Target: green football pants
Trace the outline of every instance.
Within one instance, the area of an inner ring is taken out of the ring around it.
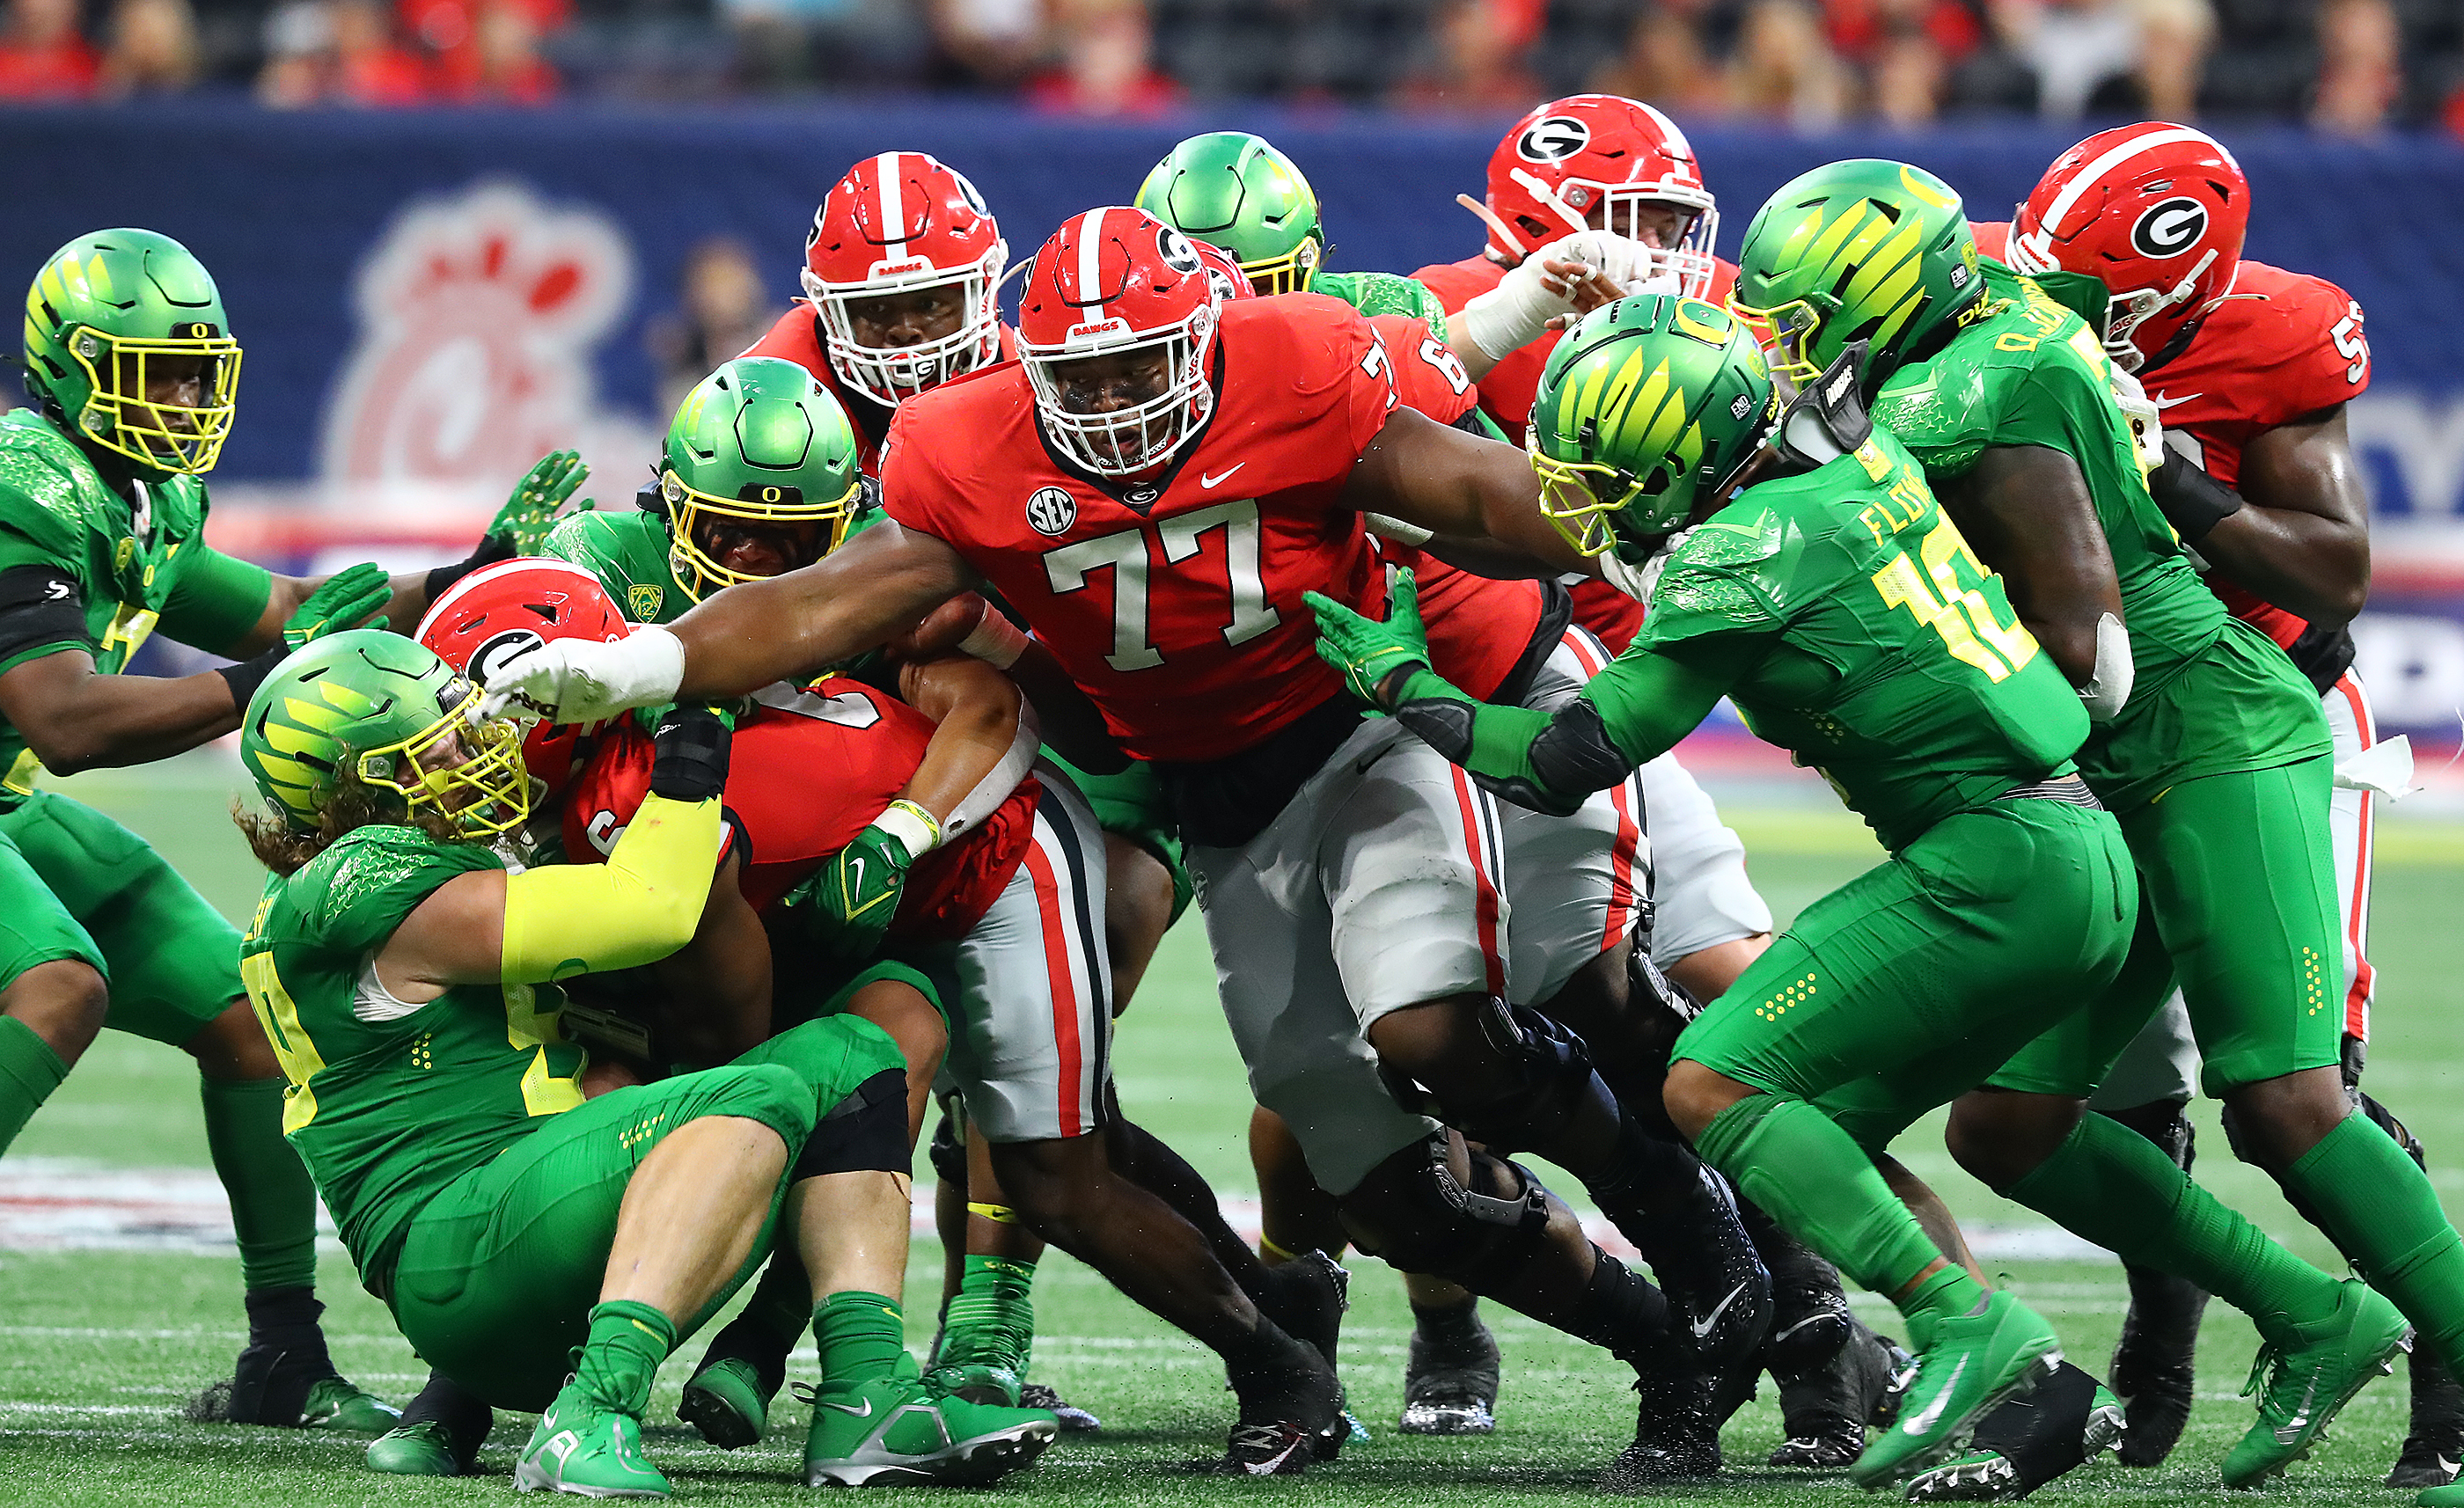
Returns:
[[[1134,760],[1117,775],[1098,776],[1086,773],[1046,748],[1042,755],[1066,773],[1087,800],[1101,831],[1121,835],[1147,852],[1167,869],[1175,889],[1170,920],[1177,922],[1194,897],[1194,885],[1185,864],[1181,841],[1159,780],[1150,763]]]
[[[40,963],[76,957],[103,973],[111,991],[106,1026],[176,1046],[187,1043],[243,994],[237,972],[240,934],[139,837],[92,807],[55,793],[38,790],[0,815],[0,985]]]
[[[1815,1102],[1870,1150],[1878,1150],[1916,1117],[1971,1088],[2052,1022],[2101,994],[2126,957],[2138,899],[2127,852],[2112,817],[2100,810],[2036,798],[1994,802],[1944,820],[1888,861],[1814,904],[1681,1036],[1674,1054],[1771,1093]]]
[[[2173,786],[2121,820],[2139,872],[2145,914],[2123,973],[2096,1009],[2065,1020],[2024,1049],[1990,1082],[1994,1087],[2077,1097],[2091,1093],[2139,1029],[2179,982],[2203,1060],[2202,1084],[2211,1098],[2244,1084],[2340,1062],[2343,997],[2340,929],[2331,833],[2332,760],[2323,755],[2275,768],[2207,776]]]
[[[786,1143],[788,1158],[759,1235],[740,1267],[700,1311],[676,1326],[679,1343],[707,1322],[759,1268],[772,1247],[780,1206],[794,1176],[793,1164],[821,1117],[874,1074],[905,1070],[891,1038],[867,1021],[836,1016],[807,1023],[780,1036],[729,1065],[607,1093],[545,1120],[535,1132],[443,1189],[413,1217],[393,1268],[391,1301],[399,1327],[424,1360],[491,1405],[534,1412],[544,1410],[573,1367],[573,1352],[586,1340],[627,1187],[642,1161],[676,1128],[704,1117],[742,1117],[768,1126]]]

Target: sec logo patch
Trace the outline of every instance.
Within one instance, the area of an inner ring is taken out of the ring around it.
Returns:
[[[1057,536],[1067,532],[1076,520],[1076,505],[1073,496],[1066,490],[1056,487],[1045,487],[1030,495],[1025,508],[1026,520],[1036,531],[1047,536]]]

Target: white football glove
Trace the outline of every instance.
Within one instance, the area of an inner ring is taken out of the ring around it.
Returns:
[[[509,715],[536,716],[555,724],[589,724],[631,709],[672,702],[682,680],[686,661],[682,643],[666,628],[644,624],[621,641],[602,643],[565,638],[512,657],[491,673],[480,709],[482,718]]]
[[[2137,447],[2139,463],[2144,473],[2164,464],[2166,457],[2163,426],[2159,410],[2147,397],[2139,378],[2116,364],[2111,370],[2110,388],[2117,404],[2129,422]]]
[[[1600,252],[1592,243],[1604,233],[1588,231],[1563,237],[1543,247],[1506,273],[1498,286],[1472,298],[1459,316],[1469,338],[1495,361],[1546,334],[1552,318],[1573,311],[1573,301],[1567,289],[1542,264],[1551,261],[1581,263],[1587,269],[1599,265],[1592,259]]]

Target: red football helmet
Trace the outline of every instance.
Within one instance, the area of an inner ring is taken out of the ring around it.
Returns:
[[[1029,269],[1021,301],[1018,344],[1049,438],[1076,461],[1101,475],[1128,477],[1158,466],[1194,434],[1211,412],[1215,396],[1208,381],[1220,298],[1199,250],[1183,234],[1133,207],[1093,208],[1065,222],[1040,251]],[[1154,395],[1107,413],[1068,407],[1061,368],[1085,360],[1156,350],[1165,356],[1166,380]]]
[[[970,180],[925,153],[893,151],[862,161],[835,185],[815,212],[802,282],[820,316],[829,361],[844,382],[887,404],[1001,359],[997,293],[1008,252],[995,219]],[[955,288],[963,315],[955,333],[910,346],[867,346],[855,340],[848,310],[850,301],[946,286]]]
[[[522,557],[500,562],[463,577],[430,605],[415,632],[417,640],[468,680],[483,686],[491,670],[512,655],[555,640],[577,638],[609,643],[626,637],[632,628],[595,574],[560,559]],[[575,772],[585,728],[539,723],[527,730],[522,748],[530,775],[545,783],[546,792],[535,794],[534,806],[558,796]]]
[[[1189,241],[1204,265],[1205,275],[1221,301],[1258,296],[1254,284],[1232,253],[1209,242],[1192,237]]]
[[[1705,186],[1690,143],[1677,123],[1649,104],[1612,95],[1585,94],[1541,104],[1509,128],[1491,156],[1487,170],[1486,212],[1492,252],[1517,262],[1561,235],[1586,229],[1591,212],[1604,205],[1602,228],[1639,241],[1638,212],[1645,205],[1675,206],[1690,216],[1674,244],[1653,251],[1654,272],[1674,273],[1683,296],[1703,297],[1714,275],[1712,250],[1718,224],[1716,202]]]
[[[2097,133],[2057,158],[2013,217],[2007,258],[2021,273],[2064,270],[2099,278],[2113,295],[2105,344],[2117,361],[2133,370],[2161,350],[2192,319],[2213,309],[2233,290],[2249,215],[2248,183],[2227,148],[2201,131],[2168,122],[2144,122]]]

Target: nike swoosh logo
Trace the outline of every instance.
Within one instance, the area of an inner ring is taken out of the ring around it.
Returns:
[[[849,862],[850,877],[850,887],[853,894],[861,894],[863,890],[865,861],[858,857]]]
[[[874,1410],[869,1397],[860,1408],[824,1401],[821,1405],[861,1418],[870,1417]]]
[[[2308,1425],[2319,1380],[2314,1372],[2307,1385],[2299,1404],[2287,1424],[2277,1427],[2273,1432],[2278,1444],[2290,1445],[2299,1439]]]
[[[1925,1408],[1902,1423],[1902,1431],[1911,1435],[1921,1435],[1931,1430],[1947,1409],[1949,1400],[1970,1358],[1963,1355],[1948,1379]]]
[[[1699,1341],[1706,1338],[1725,1311],[1744,1291],[1748,1283],[1741,1281],[1702,1320],[1691,1325],[1693,1337]]]
[[[1825,1313],[1810,1316],[1781,1329],[1771,1338],[1773,1343],[1783,1341],[1808,1325],[1836,1321],[1837,1316]]]
[[[2161,411],[2202,396],[2203,393],[2194,392],[2177,397],[2163,395],[2150,395],[2151,405]]]
[[[1222,472],[1209,475],[1200,475],[1200,488],[1211,490],[1244,467],[1246,463],[1243,461]]]

